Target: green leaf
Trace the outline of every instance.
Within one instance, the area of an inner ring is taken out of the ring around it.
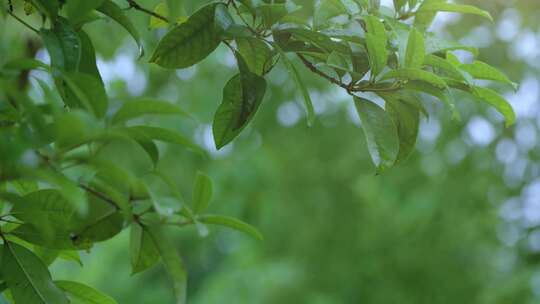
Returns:
[[[60,191],[52,189],[45,189],[29,193],[20,199],[14,206],[12,212],[16,218],[28,224],[32,225],[45,241],[51,240],[54,236],[62,233],[67,234],[76,222],[73,217],[75,210],[75,206],[64,197]]]
[[[425,93],[438,98],[440,100],[448,107],[452,114],[452,118],[455,120],[460,120],[460,115],[457,109],[449,90],[446,88],[440,88],[421,81],[410,81],[405,84],[404,88],[411,90]]]
[[[397,129],[391,117],[382,108],[368,100],[359,97],[355,97],[355,105],[359,114],[363,129],[366,139],[369,152],[373,161],[377,168],[378,173],[382,172],[386,169],[392,167],[396,161],[399,153],[399,141]]]
[[[319,28],[323,25],[330,19],[337,16],[341,15],[348,14],[347,8],[345,6],[340,0],[323,0],[318,3],[315,9],[313,18],[314,22],[314,27]]]
[[[275,24],[290,13],[284,3],[273,3],[271,4],[262,4],[256,7],[256,14],[261,17],[263,23],[266,28],[271,28]]]
[[[91,40],[89,36],[82,29],[77,32],[81,42],[81,57],[80,61],[79,70],[82,73],[88,74],[99,80],[103,85],[103,82],[99,71],[97,67],[95,49]]]
[[[59,8],[60,6],[58,0],[31,0],[32,4],[36,7],[42,12],[46,14],[50,18],[54,21],[56,20],[58,13]]]
[[[205,211],[208,207],[212,196],[212,182],[210,178],[206,175],[201,172],[197,172],[197,174],[194,185],[192,194],[192,198],[193,210],[196,214],[200,214],[200,213]]]
[[[441,2],[431,2],[423,5],[419,8],[418,13],[423,13],[446,12],[451,12],[467,14],[472,14],[480,16],[488,19],[493,22],[492,16],[486,11],[480,9],[474,6],[468,5],[463,5],[451,3]]]
[[[169,143],[181,145],[186,147],[198,153],[205,154],[206,152],[200,147],[196,144],[190,139],[184,136],[177,132],[162,128],[157,127],[145,126],[133,126],[128,129],[134,130],[143,134],[149,138],[149,139],[161,141]]]
[[[138,223],[134,222],[131,226],[130,235],[130,251],[132,270],[132,275],[139,273],[146,270],[154,265],[158,262],[160,257],[159,253],[148,232]]]
[[[406,80],[413,80],[424,81],[438,87],[443,88],[447,87],[447,86],[444,80],[440,78],[436,75],[430,72],[419,69],[404,68],[390,71],[383,76],[381,80],[395,79]]]
[[[220,42],[220,33],[216,28],[214,23],[215,9],[217,4],[211,4],[204,7],[195,13],[185,22],[173,28],[159,43],[150,61],[159,65],[165,68],[186,68],[191,66],[206,58],[211,53],[216,49]]]
[[[421,68],[424,62],[425,54],[426,53],[424,39],[422,33],[415,28],[413,28],[409,35],[405,57],[405,68]]]
[[[95,0],[91,1],[85,0],[70,0],[65,3],[65,10],[67,14],[68,18],[72,24],[77,24],[81,22],[90,12],[97,8],[101,6],[104,0]]]
[[[91,75],[83,73],[63,73],[62,77],[71,91],[72,91],[74,96],[70,100],[76,100],[75,106],[81,106],[94,113],[96,117],[100,118],[105,115],[108,108],[108,99],[102,82],[98,79]]]
[[[293,79],[296,85],[301,92],[303,97],[305,107],[307,115],[307,122],[308,126],[312,126],[315,120],[315,112],[313,104],[311,98],[307,89],[302,80],[298,71],[292,62],[288,59],[286,55],[280,47],[276,44],[274,46],[279,53],[289,74]]]
[[[517,84],[513,82],[504,74],[495,68],[491,66],[486,63],[476,60],[471,64],[464,64],[460,65],[460,69],[465,71],[477,79],[490,80],[497,81],[511,85],[515,89],[517,89]]]
[[[399,141],[399,152],[395,163],[397,164],[406,160],[415,148],[419,130],[420,114],[418,107],[413,103],[417,102],[418,97],[412,94],[398,93],[389,94],[380,94],[386,100],[386,109],[388,113],[392,118],[397,129]]]
[[[262,234],[254,227],[250,225],[235,218],[226,216],[216,215],[202,215],[197,218],[202,222],[202,223],[227,227],[247,234],[253,237],[258,240],[263,240],[264,238]]]
[[[387,46],[388,39],[386,31],[383,23],[376,17],[370,15],[365,17],[366,28],[367,30],[365,38],[371,67],[372,75],[372,79],[378,75],[383,70],[387,63],[388,53],[386,46]]]
[[[173,282],[173,286],[178,304],[185,304],[187,300],[187,273],[184,264],[182,260],[166,236],[164,235],[161,227],[156,225],[148,227],[144,227],[148,232],[162,259],[162,261]]]
[[[136,118],[146,115],[176,115],[191,116],[178,106],[169,102],[148,98],[143,98],[124,103],[122,107],[116,112],[112,119],[112,124],[117,124],[125,122],[130,120]]]
[[[463,72],[459,70],[456,66],[447,60],[438,56],[433,55],[429,54],[425,58],[424,64],[431,66],[437,74],[442,74],[457,80],[460,81],[466,81],[466,78]]]
[[[477,56],[479,52],[477,48],[469,46],[463,45],[459,43],[442,39],[437,35],[433,33],[426,33],[425,39],[426,53],[430,54],[439,53],[445,53],[452,50],[464,50],[469,52],[475,56]]]
[[[66,292],[70,299],[72,304],[117,304],[117,302],[112,298],[93,288],[81,283],[72,281],[54,281],[55,285]]]
[[[19,59],[11,60],[4,64],[5,65],[1,68],[3,69],[12,70],[26,70],[41,69],[47,71],[50,69],[50,66],[40,61],[34,59],[28,58],[21,58]]]
[[[501,96],[496,92],[490,89],[476,86],[472,88],[473,95],[486,102],[492,106],[500,113],[504,116],[506,123],[506,128],[514,124],[516,119],[516,115],[511,105]]]
[[[265,79],[249,71],[248,67],[241,55],[236,53],[240,73],[232,77],[223,89],[223,99],[214,116],[213,127],[213,132],[216,148],[220,149],[224,146],[232,141],[249,123],[253,118],[257,111],[264,97],[266,90],[266,83]]]
[[[141,39],[139,34],[136,28],[128,17],[124,14],[124,10],[117,5],[117,4],[110,0],[104,0],[103,4],[97,9],[100,12],[111,18],[127,30],[129,34],[130,34],[137,44],[139,48],[139,53],[142,58],[144,51]]]
[[[272,60],[273,54],[268,45],[264,42],[258,39],[254,38],[238,38],[236,40],[238,51],[242,57],[245,61],[250,71],[256,74],[261,76],[265,74],[272,65]]]
[[[78,70],[81,57],[81,42],[78,34],[65,18],[58,18],[52,29],[41,29],[39,33],[50,55],[52,67],[64,71],[76,71]]]
[[[39,258],[26,248],[10,242],[4,244],[4,248],[2,258],[2,266],[0,269],[3,275],[16,303],[33,304],[43,303],[44,304],[65,304],[70,303],[60,289],[53,284],[51,276],[47,268]]]

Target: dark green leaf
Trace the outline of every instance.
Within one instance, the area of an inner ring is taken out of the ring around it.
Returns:
[[[53,284],[50,273],[47,268],[39,258],[26,248],[14,243],[6,243],[4,246],[1,271],[11,292],[16,303],[33,304],[65,304],[70,303],[60,289]]]
[[[424,39],[422,33],[415,28],[413,28],[410,32],[408,40],[405,58],[405,68],[421,68],[424,62],[425,54],[425,46]]]
[[[248,67],[241,55],[236,53],[240,73],[232,78],[226,85],[223,91],[223,99],[214,116],[213,127],[213,134],[217,150],[221,148],[233,140],[247,125],[252,120],[258,109],[264,97],[266,90],[266,83],[265,79],[249,71]]]
[[[60,5],[58,0],[31,0],[34,5],[42,12],[45,14],[54,21],[56,19]]]
[[[95,116],[99,118],[104,116],[108,107],[108,98],[103,84],[100,79],[98,79],[89,74],[81,73],[63,73],[62,77],[71,91],[73,92],[73,97],[68,99],[75,100],[74,104],[80,107],[83,107],[94,113]]]
[[[185,22],[173,28],[159,43],[150,61],[166,68],[186,68],[191,66],[206,58],[211,53],[216,49],[220,42],[220,33],[216,29],[214,22],[215,10],[217,4],[211,4],[204,7],[195,13]]]

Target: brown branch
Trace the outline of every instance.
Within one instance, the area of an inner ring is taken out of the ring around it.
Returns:
[[[343,88],[349,92],[351,91],[351,87],[347,85],[337,79],[334,78],[321,71],[314,66],[304,55],[297,53],[296,54],[301,60],[306,67],[314,73],[326,79],[332,83],[337,85]]]
[[[113,200],[104,194],[87,186],[83,184],[79,184],[79,187],[89,193],[94,195],[99,198],[111,205],[117,210],[121,210],[120,206]]]
[[[170,22],[169,19],[153,11],[147,9],[141,6],[134,0],[125,0],[128,2],[129,6],[129,8],[133,8],[134,9],[145,13],[150,15],[154,17],[162,20],[168,23]]]

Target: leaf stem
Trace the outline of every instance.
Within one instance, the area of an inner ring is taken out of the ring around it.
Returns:
[[[129,8],[133,8],[134,9],[145,13],[154,17],[162,20],[168,23],[170,23],[169,19],[153,11],[147,9],[138,4],[135,0],[125,0],[128,2],[129,6]]]
[[[14,14],[10,8],[7,13],[19,22],[29,29],[37,34],[40,32],[35,28],[33,27],[29,24]]]

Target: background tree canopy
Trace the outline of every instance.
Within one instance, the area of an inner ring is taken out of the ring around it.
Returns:
[[[540,275],[536,268],[540,250],[540,197],[538,131],[540,124],[538,61],[540,3],[536,1],[352,0],[237,1],[1,0],[0,43],[0,303],[316,303],[509,303],[536,303],[540,294]]]

